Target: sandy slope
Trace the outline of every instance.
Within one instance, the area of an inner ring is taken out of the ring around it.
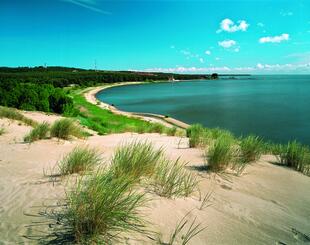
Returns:
[[[41,205],[54,204],[64,195],[65,182],[52,183],[43,174],[43,169],[47,170],[53,167],[60,158],[78,144],[88,144],[96,147],[102,152],[104,159],[108,162],[114,150],[120,143],[135,140],[150,140],[158,147],[164,146],[168,156],[174,159],[180,156],[182,160],[189,162],[189,169],[199,175],[201,192],[204,194],[213,189],[212,206],[202,210],[197,209],[200,205],[198,194],[186,199],[169,200],[153,196],[153,200],[144,211],[147,219],[154,224],[150,228],[163,234],[165,241],[176,224],[187,212],[191,211],[190,219],[197,217],[197,222],[201,222],[207,228],[192,240],[191,244],[276,244],[280,241],[286,244],[306,244],[306,240],[302,235],[293,233],[292,228],[309,235],[310,231],[310,178],[291,170],[271,164],[267,161],[274,161],[273,156],[263,156],[260,161],[248,167],[245,174],[241,177],[212,175],[194,170],[190,166],[200,166],[204,163],[199,149],[189,149],[187,139],[183,139],[155,134],[138,135],[129,133],[104,136],[91,136],[88,140],[60,141],[53,139],[39,141],[29,145],[22,143],[22,138],[31,128],[5,119],[0,119],[0,125],[5,127],[6,133],[0,137],[0,244],[38,243],[23,237],[29,235],[43,235],[38,231],[47,230],[45,226],[29,226],[39,222],[45,222],[45,219],[27,215],[36,214],[43,209]],[[30,117],[39,121],[47,121],[51,122],[59,117],[49,116],[38,113],[25,113]],[[149,244],[153,242],[149,239],[144,237],[144,241],[131,241],[130,244]]]

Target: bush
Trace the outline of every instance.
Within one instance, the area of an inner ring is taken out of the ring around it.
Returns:
[[[245,162],[246,163],[255,161],[259,159],[262,153],[263,140],[258,137],[251,135],[247,137],[242,139],[241,140],[240,145],[241,157],[241,161]]]
[[[55,121],[51,127],[51,136],[67,140],[70,136],[74,136],[78,138],[82,138],[85,134],[82,130],[73,120],[64,118],[66,119],[62,119]]]
[[[78,173],[89,170],[90,169],[100,163],[101,159],[100,155],[97,151],[97,150],[87,147],[83,147],[77,146],[79,147],[76,147],[66,156],[58,163],[59,170],[61,175],[65,175],[74,173]]]
[[[30,126],[36,126],[37,124],[36,122],[31,119],[30,119],[26,117],[18,111],[16,109],[4,107],[0,106],[0,118],[6,118],[14,120],[20,121]]]
[[[67,194],[67,207],[60,221],[65,226],[72,231],[75,242],[80,244],[91,243],[109,244],[119,237],[120,233],[136,231],[143,232],[144,223],[138,214],[138,209],[145,204],[145,200],[144,194],[135,192],[131,189],[133,185],[133,180],[124,176],[120,178],[115,178],[110,171],[99,170],[88,179],[80,179],[73,191]]]
[[[0,135],[3,135],[5,132],[5,130],[2,126],[0,129]]]
[[[207,151],[208,159],[208,164],[211,170],[216,171],[222,171],[227,169],[231,162],[232,164],[235,159],[235,151],[233,147],[233,142],[230,137],[227,137],[223,136],[218,138],[210,148],[208,152]]]
[[[189,139],[189,145],[192,149],[192,147],[200,146],[202,143],[203,136],[205,131],[204,127],[200,124],[193,124],[193,125],[189,127],[186,131],[186,134]]]
[[[153,184],[154,192],[160,196],[169,198],[174,197],[187,197],[196,190],[198,183],[197,178],[184,168],[186,166],[180,163],[178,158],[174,163],[166,159],[162,158],[156,167],[154,177],[154,182]]]
[[[291,142],[289,142],[286,146],[282,147],[281,151],[279,156],[280,158],[281,163],[296,170],[308,175],[310,174],[310,151],[308,147],[304,146],[299,143],[295,141]]]
[[[116,177],[127,175],[133,177],[137,181],[139,181],[140,177],[145,176],[149,176],[153,175],[156,165],[160,158],[162,157],[163,153],[162,149],[156,150],[154,148],[150,143],[135,142],[119,147],[116,151],[111,162],[113,171]]]
[[[44,123],[39,124],[32,129],[29,134],[24,137],[24,142],[33,142],[38,140],[47,138],[47,135],[49,131],[49,124],[46,122],[42,122]]]

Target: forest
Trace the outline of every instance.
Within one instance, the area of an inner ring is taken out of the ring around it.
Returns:
[[[195,75],[183,74],[161,73],[140,72],[122,71],[101,71],[62,67],[44,67],[43,66],[30,68],[26,67],[11,68],[5,67],[0,67],[0,105],[26,110],[35,110],[48,112],[63,113],[70,110],[73,106],[73,101],[63,88],[68,86],[73,87],[77,86],[82,87],[94,86],[98,84],[134,81],[156,81],[174,79],[178,80],[197,79],[207,79],[218,78],[214,75]]]

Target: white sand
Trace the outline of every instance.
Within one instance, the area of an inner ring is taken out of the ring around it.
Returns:
[[[149,228],[162,233],[166,241],[176,224],[187,212],[191,211],[190,218],[197,217],[197,222],[201,222],[207,228],[192,240],[190,244],[276,244],[280,241],[286,244],[303,244],[303,237],[292,234],[292,228],[309,235],[310,229],[310,178],[292,170],[269,163],[275,160],[273,156],[263,156],[260,161],[249,166],[241,177],[229,175],[227,180],[222,177],[192,170],[199,175],[201,193],[206,194],[213,188],[212,206],[202,210],[196,209],[201,205],[197,194],[189,198],[173,200],[152,196],[154,200],[143,211],[147,218],[154,225]],[[188,149],[188,140],[175,137],[170,137],[157,134],[145,134],[141,135],[128,133],[103,136],[91,136],[87,140],[59,141],[55,139],[41,140],[29,145],[22,143],[22,138],[32,128],[4,119],[0,119],[0,125],[5,127],[6,133],[0,137],[0,244],[37,243],[24,237],[26,235],[42,235],[38,230],[49,231],[44,227],[28,226],[40,221],[47,222],[48,220],[27,215],[25,214],[36,214],[42,209],[42,205],[54,203],[64,195],[65,181],[53,184],[48,178],[43,176],[43,171],[52,168],[60,158],[78,144],[88,144],[98,148],[103,155],[104,159],[108,162],[115,149],[120,143],[138,139],[152,141],[157,147],[164,146],[169,157],[173,159],[179,157],[183,160],[189,162],[189,166],[202,166],[204,161],[200,149]],[[54,115],[49,116],[39,113],[30,112],[25,115],[39,121],[53,121],[59,117]],[[129,244],[152,244],[152,241],[145,237],[143,241],[130,241]]]

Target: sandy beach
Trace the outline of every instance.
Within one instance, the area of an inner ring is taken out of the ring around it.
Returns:
[[[0,118],[0,124],[7,130],[0,138],[0,244],[15,244],[20,243],[37,244],[37,241],[28,238],[41,238],[49,232],[49,220],[37,215],[48,205],[55,204],[64,197],[66,186],[66,181],[52,182],[44,174],[53,168],[60,159],[78,145],[89,145],[98,149],[101,153],[106,163],[108,163],[115,149],[119,144],[135,140],[150,141],[157,147],[164,147],[167,156],[172,159],[180,157],[182,161],[188,162],[188,169],[198,175],[200,188],[202,196],[213,190],[211,206],[201,210],[197,209],[201,203],[198,193],[188,198],[168,199],[150,194],[152,200],[142,212],[150,223],[149,229],[161,233],[165,241],[182,217],[190,211],[189,219],[196,218],[206,229],[193,238],[190,244],[307,244],[307,239],[301,234],[309,234],[310,228],[310,178],[295,171],[273,164],[276,160],[274,156],[265,155],[258,161],[250,165],[242,176],[238,177],[233,175],[221,176],[200,171],[196,167],[202,166],[204,162],[201,149],[188,148],[188,139],[155,134],[139,134],[129,133],[100,136],[95,134],[86,140],[74,140],[68,141],[53,139],[42,140],[29,144],[22,143],[22,138],[31,128],[18,122]],[[55,121],[59,116],[33,112],[23,112],[26,116],[40,122],[46,121],[51,122]],[[155,244],[152,240],[143,236],[141,240],[129,239],[128,244]]]

